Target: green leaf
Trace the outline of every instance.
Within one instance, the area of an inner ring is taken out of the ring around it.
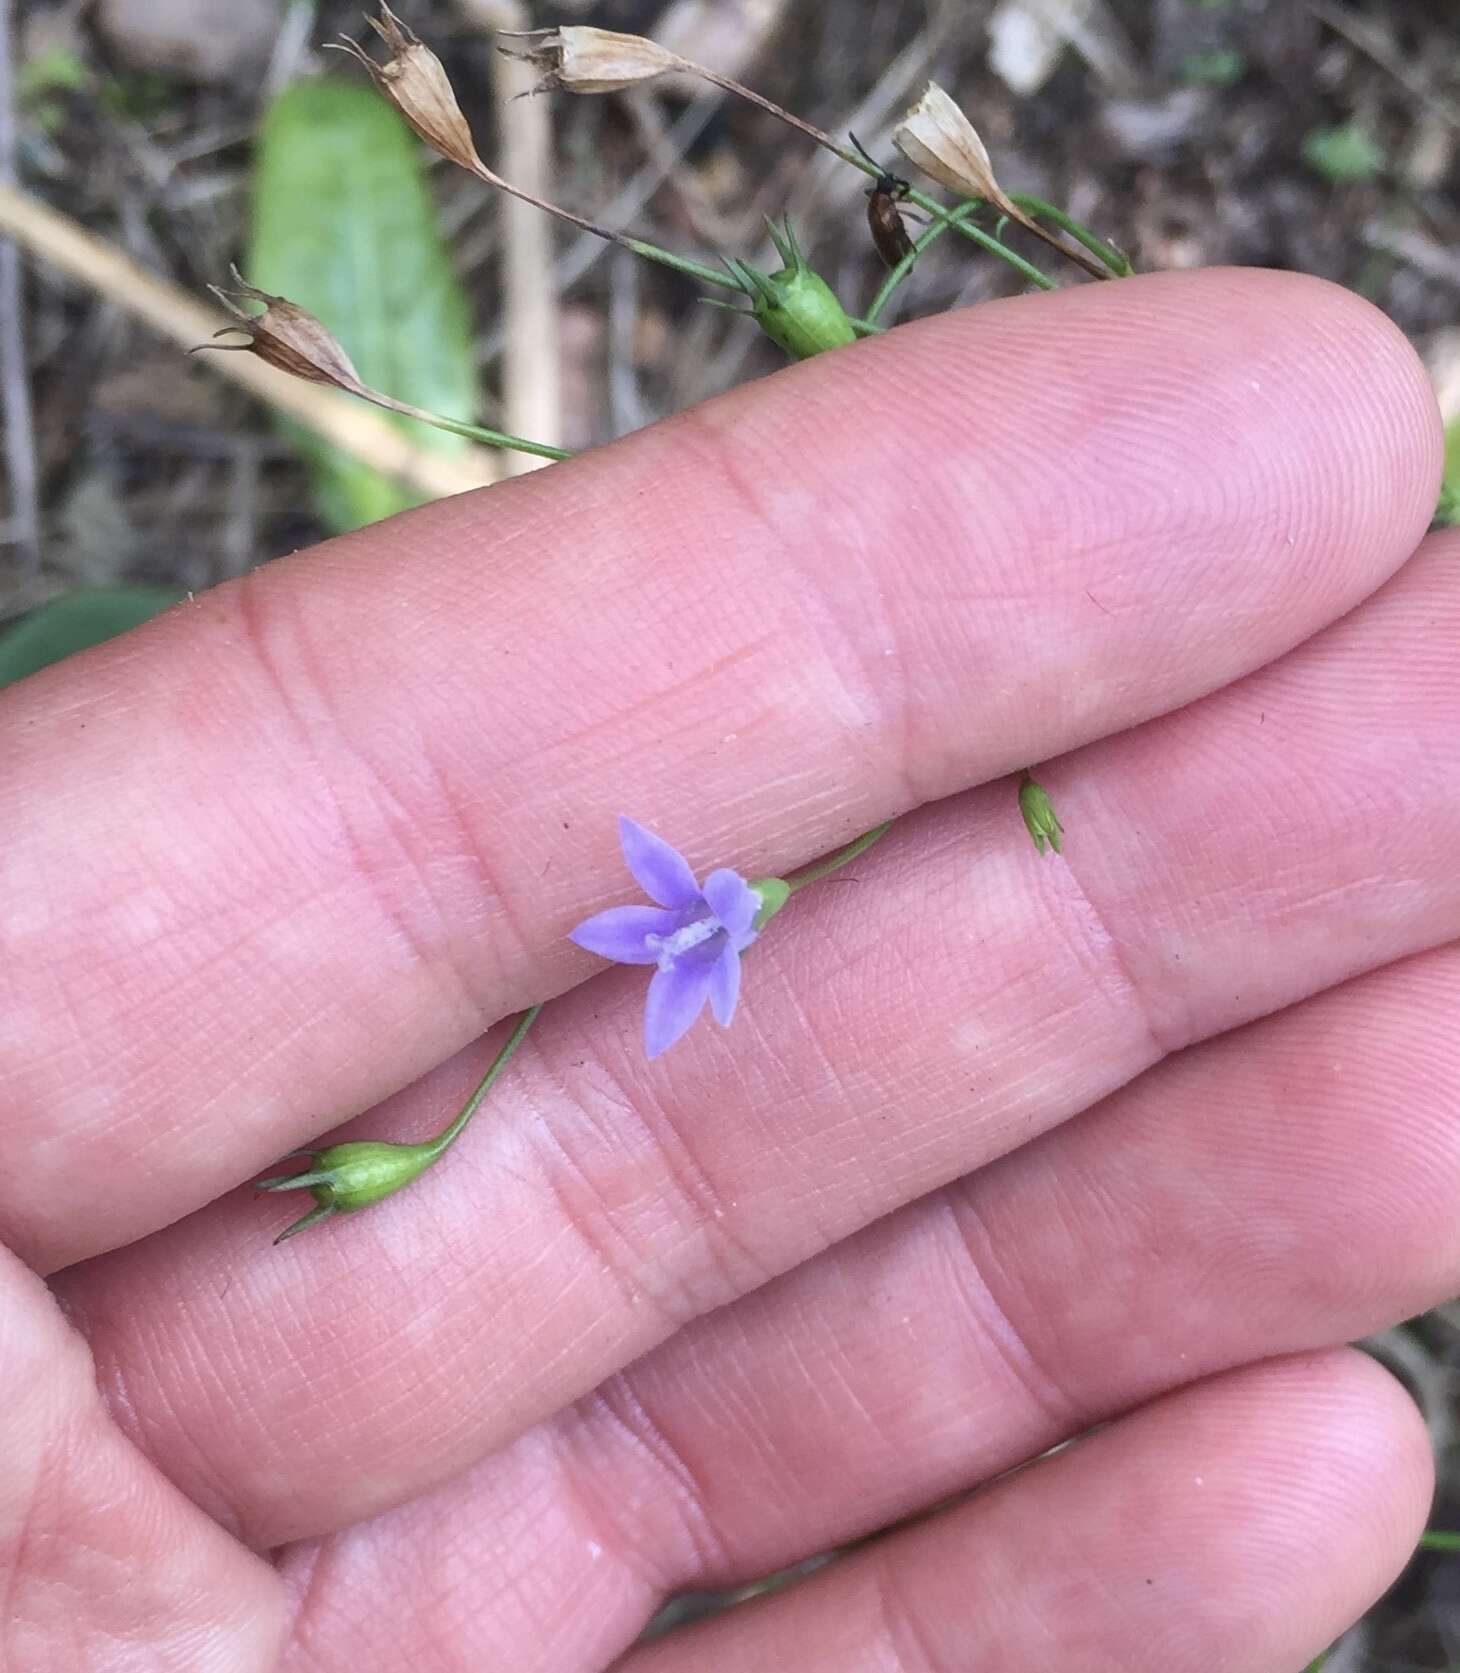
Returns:
[[[1445,468],[1436,516],[1438,521],[1453,525],[1460,525],[1460,419],[1448,425],[1446,431]]]
[[[61,596],[33,610],[17,623],[0,631],[0,685],[6,685],[79,651],[103,642],[145,622],[185,596],[175,589],[137,585],[123,585],[82,589]]]
[[[439,230],[417,139],[373,88],[322,79],[297,82],[279,94],[266,114],[256,159],[250,253],[244,277],[312,312],[342,343],[365,383],[401,401],[467,422],[477,416],[478,392],[468,306]],[[418,496],[291,424],[285,430],[312,465],[318,513],[334,529],[356,528],[420,502]],[[457,454],[470,445],[460,438],[395,415],[390,416],[416,444]]]
[[[1301,149],[1304,162],[1335,186],[1370,182],[1382,173],[1387,163],[1386,154],[1375,139],[1359,123],[1351,122],[1339,127],[1314,130],[1305,137]]]
[[[1223,88],[1232,86],[1243,79],[1247,72],[1247,63],[1241,52],[1231,47],[1216,47],[1190,53],[1182,60],[1181,73],[1182,79],[1190,84]]]

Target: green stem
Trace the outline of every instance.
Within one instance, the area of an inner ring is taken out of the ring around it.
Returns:
[[[866,323],[876,322],[897,288],[909,275],[923,252],[952,227],[960,225],[963,219],[979,212],[984,207],[980,201],[969,201],[957,206],[945,206],[941,208],[933,224],[914,244],[887,276],[864,317]]]
[[[387,409],[398,411],[441,430],[494,447],[558,461],[568,460],[574,456],[573,452],[550,444],[532,441],[487,427],[456,420],[402,403],[391,401]]]
[[[1437,1530],[1429,1530],[1420,1537],[1419,1549],[1428,1551],[1451,1552],[1460,1552],[1460,1532]]]
[[[736,291],[743,289],[739,283],[725,271],[676,254],[636,238],[620,234],[612,240],[636,254],[705,283]]]
[[[1036,197],[1026,194],[1010,194],[1011,201],[1035,218],[1049,221],[1068,233],[1106,265],[1116,277],[1132,276],[1133,270],[1129,258],[1063,210]]]
[[[895,821],[888,820],[864,833],[845,847],[789,876],[785,881],[791,893],[822,879],[867,851],[889,831]]]
[[[960,220],[952,223],[960,233],[1010,265],[1031,283],[1046,291],[1056,289],[1055,283],[1041,270],[984,230],[966,221]],[[824,138],[826,149],[875,180],[880,172],[876,165]],[[906,199],[938,218],[949,218],[949,207],[921,190],[912,187]],[[981,199],[964,200],[976,208],[984,206]]]
[[[446,1128],[428,1143],[432,1162],[438,1159],[456,1140],[475,1114],[493,1085],[503,1071],[542,1011],[544,1005],[538,1004],[525,1011],[490,1066],[457,1115]]]
[[[987,231],[966,221],[959,221],[954,224],[957,231],[1008,264],[1039,289],[1050,291],[1056,289],[1055,282],[1039,268],[1018,254]],[[935,215],[946,215],[946,206],[927,194],[914,190],[909,193],[909,200]],[[983,207],[981,200],[965,200],[977,207]]]

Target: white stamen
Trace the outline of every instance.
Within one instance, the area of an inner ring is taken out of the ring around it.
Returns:
[[[688,924],[667,937],[649,933],[645,938],[646,947],[658,953],[658,968],[668,970],[677,958],[722,932],[723,926],[712,914]]]

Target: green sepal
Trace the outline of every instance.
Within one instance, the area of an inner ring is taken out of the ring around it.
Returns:
[[[750,885],[752,892],[758,897],[760,904],[753,922],[753,927],[758,933],[785,906],[792,893],[791,886],[782,878],[768,877],[757,880]]]
[[[311,1165],[297,1174],[276,1176],[257,1182],[255,1189],[272,1192],[307,1188],[316,1201],[316,1209],[281,1233],[275,1241],[280,1242],[335,1213],[351,1213],[370,1206],[402,1189],[427,1169],[441,1155],[441,1146],[435,1142],[414,1145],[375,1141],[350,1141],[321,1150],[290,1153],[310,1157]]]
[[[797,361],[856,341],[856,329],[830,286],[807,264],[788,219],[780,229],[769,223],[772,241],[785,266],[771,275],[738,258],[726,258],[726,265],[750,301],[754,317],[766,334]]]
[[[1045,789],[1026,772],[1019,790],[1019,806],[1024,822],[1038,853],[1042,856],[1046,850],[1046,843],[1057,854],[1061,853],[1063,829]]]

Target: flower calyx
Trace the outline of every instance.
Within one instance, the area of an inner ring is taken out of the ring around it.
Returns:
[[[297,1156],[306,1158],[310,1165],[300,1172],[276,1176],[257,1182],[255,1190],[277,1192],[308,1188],[317,1206],[278,1235],[274,1241],[278,1244],[336,1214],[355,1212],[388,1197],[412,1182],[441,1155],[439,1143],[405,1144],[380,1141],[349,1141],[321,1149],[290,1152],[284,1160]]]
[[[782,227],[767,223],[773,243],[784,265],[771,275],[738,258],[726,258],[727,267],[750,302],[750,312],[765,333],[796,361],[854,342],[857,332],[833,290],[807,263],[788,219]]]

